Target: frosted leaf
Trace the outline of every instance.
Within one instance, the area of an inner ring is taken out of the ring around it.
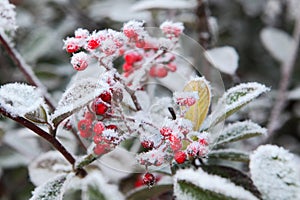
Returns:
[[[80,199],[91,199],[112,200],[123,200],[124,198],[123,194],[119,191],[117,185],[113,184],[109,184],[102,173],[98,170],[90,170],[86,177],[82,178],[77,177],[73,177],[68,186],[67,190],[74,190],[79,189],[83,192]]]
[[[17,27],[16,22],[16,17],[15,6],[12,4],[7,0],[1,0],[0,3],[0,33],[2,30],[10,32],[14,32],[15,31]]]
[[[33,112],[40,108],[40,106],[45,106],[44,101],[40,93],[37,88],[26,84],[16,83],[10,83],[2,86],[1,85],[0,92],[0,106],[13,116],[18,116],[23,117],[25,114]]]
[[[294,155],[289,152],[283,148],[275,145],[264,145],[257,148],[250,157],[250,169],[251,177],[254,183],[258,189],[261,193],[264,200],[279,200],[300,199],[300,187],[299,172],[295,171],[299,167],[294,161]]]
[[[197,92],[197,96],[195,104],[189,107],[190,108],[182,107],[181,105],[181,111],[184,112],[184,117],[194,123],[194,131],[198,131],[202,123],[206,117],[210,106],[211,98],[211,89],[209,84],[207,80],[203,77],[199,78],[198,76],[197,78],[191,79],[184,87],[183,91],[186,92]]]
[[[126,194],[126,199],[131,200],[148,199],[152,199],[161,194],[171,191],[173,186],[171,182],[168,179],[167,182],[163,179],[170,178],[167,176],[163,176],[155,185],[151,187],[151,192],[149,192],[149,188],[145,186],[138,187],[130,191]]]
[[[265,85],[254,82],[251,82],[247,83],[243,83],[229,89],[223,95],[219,100],[217,106],[215,106],[221,109],[216,109],[213,113],[208,116],[205,123],[205,127],[202,127],[202,129],[206,129],[209,128],[223,120],[256,98],[260,95],[270,90],[270,89],[265,86]]]
[[[216,150],[213,150],[209,152],[207,156],[208,156],[209,159],[220,159],[234,161],[245,162],[249,162],[249,153],[235,149],[220,149]]]
[[[216,175],[211,175],[205,172],[201,169],[196,170],[190,169],[184,169],[182,170],[178,170],[175,176],[174,187],[174,193],[177,199],[187,199],[191,200],[196,199],[194,200],[203,199],[233,199],[254,200],[258,200],[253,194],[241,187],[235,184],[229,180]]]
[[[277,61],[283,62],[291,55],[292,55],[293,48],[295,44],[295,42],[292,37],[285,32],[278,29],[272,28],[268,27],[270,28],[264,28],[261,32],[260,37],[264,46]]]
[[[205,54],[206,58],[213,64],[213,66],[220,70],[222,72],[230,75],[234,75],[238,67],[238,64],[239,56],[235,49],[235,48],[228,46],[223,46],[225,47],[220,47],[211,49],[206,51]]]
[[[32,200],[62,200],[63,198],[63,187],[67,179],[67,175],[65,174],[61,175],[59,175],[46,182],[42,185],[38,187],[33,191],[33,196],[29,199]]]
[[[144,1],[140,1],[134,4],[131,8],[134,11],[138,11],[156,9],[194,9],[196,5],[196,2],[192,0],[187,1],[179,0],[142,0]]]
[[[50,151],[48,152],[43,154],[32,161],[28,168],[29,172],[30,179],[34,185],[39,186],[46,182],[53,177],[57,176],[58,175],[64,174],[71,171],[72,167],[59,152],[55,151]]]
[[[232,124],[230,124],[226,127],[224,129],[220,135],[217,142],[216,143],[217,145],[226,143],[233,142],[244,139],[247,139],[251,137],[262,135],[266,135],[267,133],[267,129],[261,127],[257,124],[250,121],[245,121],[241,122],[237,122]]]
[[[82,79],[78,81],[80,82],[75,82],[70,88],[66,90],[58,104],[58,106],[55,111],[52,115],[51,118],[55,126],[57,125],[64,119],[71,115],[78,110],[86,105],[96,97],[103,91],[106,89],[102,87],[101,81],[100,83],[97,79],[90,79],[86,78],[88,79]]]

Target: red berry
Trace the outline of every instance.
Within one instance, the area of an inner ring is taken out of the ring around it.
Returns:
[[[130,54],[126,54],[124,58],[127,64],[130,65],[132,65],[135,61],[136,63],[136,57],[135,53],[128,53]]]
[[[129,63],[124,63],[122,67],[124,72],[128,72],[128,71],[132,70],[133,66],[128,64]]]
[[[100,99],[96,99],[93,104],[93,109],[94,107],[95,112],[97,115],[101,115],[105,114],[108,109],[107,105]]]
[[[160,132],[162,136],[167,137],[171,135],[172,131],[172,129],[167,127],[164,127],[160,129]]]
[[[143,179],[143,183],[149,187],[153,186],[155,182],[155,176],[151,173],[146,172],[148,173],[144,174]]]
[[[110,103],[111,101],[111,93],[108,91],[103,91],[105,92],[101,93],[99,97],[105,102]]]
[[[176,136],[172,135],[171,134],[169,138],[170,144],[171,149],[175,152],[181,149],[182,147],[182,143],[180,139]]]
[[[91,129],[92,121],[87,119],[83,119],[79,121],[77,125],[78,126],[78,130],[81,132],[89,132]]]
[[[99,121],[94,125],[93,130],[97,135],[101,134],[104,130],[105,128],[104,124],[100,121]]]
[[[154,145],[154,142],[152,141],[142,141],[141,144],[144,148],[148,149],[152,149]]]
[[[180,164],[184,163],[187,157],[186,153],[182,151],[179,151],[175,153],[174,158],[177,163]]]
[[[157,67],[156,76],[160,78],[166,77],[168,73],[168,71],[165,67],[161,66],[162,67]]]
[[[137,40],[135,44],[137,48],[143,48],[145,45],[145,41],[142,39],[138,39],[140,40]]]
[[[95,135],[93,139],[94,143],[97,144],[99,144],[102,140],[103,142],[103,140],[102,136],[99,135]]]
[[[132,28],[127,28],[123,30],[124,34],[129,38],[133,38],[137,36],[137,35],[136,31]]]
[[[112,124],[111,125],[107,125],[106,128],[108,129],[117,130],[117,126]]]
[[[80,131],[80,136],[84,138],[88,138],[92,136],[92,132],[90,131]]]
[[[88,42],[88,48],[93,49],[95,49],[100,46],[100,44],[99,40],[94,39],[90,39]]]
[[[202,138],[201,137],[198,141],[200,144],[205,146],[208,145],[208,141],[206,139]]]
[[[95,115],[91,112],[87,111],[86,113],[85,111],[84,117],[85,119],[90,120],[91,120],[91,121],[95,119]]]
[[[94,148],[94,153],[97,155],[101,155],[107,152],[108,152],[108,146],[109,148],[108,144],[97,144]]]
[[[79,46],[75,44],[71,43],[69,43],[66,47],[66,51],[69,53],[73,53],[78,51],[79,50]]]
[[[136,188],[143,186],[143,178],[140,176],[139,175],[134,184],[135,189]]]
[[[149,75],[153,77],[156,77],[156,73],[157,69],[156,70],[157,67],[156,66],[152,66],[149,71]]]

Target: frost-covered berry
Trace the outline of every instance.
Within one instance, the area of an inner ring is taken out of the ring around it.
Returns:
[[[206,145],[204,146],[208,145],[208,141],[204,138],[200,138],[198,141],[201,145]]]
[[[181,149],[182,147],[182,143],[180,139],[179,137],[178,139],[178,137],[174,135],[170,135],[168,139],[169,139],[171,149],[175,152]]]
[[[149,75],[153,77],[157,77],[162,78],[167,76],[168,72],[168,70],[163,66],[153,66],[150,68]]]
[[[105,128],[104,124],[100,121],[99,121],[94,125],[93,129],[94,133],[98,135],[102,133],[103,132]]]
[[[117,130],[118,128],[116,125],[112,124],[108,125],[107,124],[106,129],[108,129]]]
[[[141,39],[137,40],[135,44],[137,48],[144,48],[145,46],[145,40],[144,39]]]
[[[124,63],[122,67],[124,72],[127,72],[132,70],[133,66],[127,63]]]
[[[94,148],[94,153],[97,155],[101,155],[108,152],[109,146],[108,144],[96,144],[96,146]]]
[[[85,111],[84,117],[85,119],[93,121],[95,119],[95,115],[91,112],[87,111],[86,113]]]
[[[171,72],[175,72],[177,69],[177,67],[175,63],[172,62],[166,65],[167,69]]]
[[[161,135],[165,137],[167,137],[171,135],[172,133],[172,129],[168,127],[162,127],[160,130]]]
[[[160,28],[167,37],[179,37],[182,33],[184,29],[184,27],[182,23],[180,22],[176,22],[176,23],[169,21],[165,21],[167,22],[162,23],[160,27]]]
[[[138,61],[142,60],[142,57],[139,53],[133,52],[126,54],[124,57],[126,63],[130,65],[131,65]]]
[[[101,93],[99,97],[103,100],[102,101],[109,103],[111,102],[111,93],[108,91],[103,91],[105,92]]]
[[[106,103],[103,102],[102,99],[98,98],[93,102],[93,108],[96,114],[97,115],[101,115],[105,114],[108,109],[108,105],[107,107]]]
[[[152,149],[154,146],[154,142],[153,141],[149,141],[145,140],[146,141],[142,141],[141,144],[144,148],[148,149]]]
[[[74,69],[80,71],[84,70],[88,67],[88,63],[89,57],[86,53],[82,52],[80,52],[75,54],[74,54],[71,59],[71,64],[72,64]]]
[[[92,132],[90,131],[80,131],[80,136],[84,138],[88,138],[92,136]]]
[[[82,39],[86,39],[89,35],[89,31],[85,29],[79,28],[76,30],[75,29],[74,35],[75,33],[75,38]]]
[[[100,46],[100,41],[97,39],[91,39],[87,42],[89,43],[87,44],[89,49],[95,49]]]
[[[82,132],[87,132],[91,130],[92,122],[92,121],[87,119],[83,119],[79,121],[77,125],[79,131]]]
[[[103,137],[100,135],[95,135],[93,138],[94,143],[97,144],[99,144],[102,140],[103,142]]]
[[[175,153],[174,158],[177,163],[180,164],[184,163],[187,157],[186,153],[183,151],[179,151]]]
[[[152,187],[155,183],[155,176],[151,173],[146,172],[148,173],[144,174],[143,179],[143,183],[149,187]]]
[[[79,48],[79,43],[78,39],[74,38],[68,38],[64,41],[65,43],[65,48],[68,53],[74,53],[78,51],[80,47]]]

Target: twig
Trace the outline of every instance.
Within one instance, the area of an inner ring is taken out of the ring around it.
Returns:
[[[264,143],[271,142],[274,137],[276,132],[275,131],[279,128],[278,126],[280,118],[280,114],[281,115],[286,103],[287,97],[287,92],[291,76],[295,63],[297,56],[299,46],[300,36],[300,17],[297,18],[299,19],[296,19],[294,31],[293,35],[294,41],[295,42],[292,50],[291,53],[287,59],[282,63],[281,68],[281,80],[280,80],[278,93],[273,110],[271,111],[270,120],[267,127],[268,129],[268,139],[267,137],[265,141],[262,142]]]
[[[196,14],[198,18],[197,23],[197,28],[199,33],[199,37],[198,40],[204,49],[208,49],[209,46],[211,41],[211,33],[209,27],[208,17],[209,13],[207,2],[207,0],[198,0],[196,11]]]
[[[46,140],[54,146],[66,159],[70,164],[74,165],[75,161],[75,159],[65,148],[57,139],[50,134],[49,134],[42,129],[37,126],[33,123],[26,119],[22,117],[16,117],[7,112],[2,108],[0,108],[0,113],[9,118],[17,122],[22,125],[31,130],[38,135]]]
[[[40,81],[36,76],[32,70],[32,68],[27,64],[23,58],[19,53],[12,45],[9,41],[9,40],[5,34],[6,33],[0,33],[0,41],[8,54],[16,65],[24,75],[29,84],[33,85],[39,88],[41,91],[44,97],[46,102],[52,111],[53,110],[55,109],[54,102],[51,97],[46,88]]]

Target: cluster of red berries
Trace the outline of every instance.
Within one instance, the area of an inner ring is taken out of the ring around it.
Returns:
[[[86,138],[92,138],[93,136],[93,141],[96,145],[94,149],[94,153],[98,155],[104,154],[109,150],[111,145],[115,145],[115,143],[118,138],[117,132],[118,128],[116,125],[112,124],[106,125],[100,120],[98,120],[98,117],[101,116],[103,117],[108,111],[111,105],[112,97],[111,91],[104,91],[97,98],[96,97],[92,103],[91,109],[85,112],[84,118],[79,121],[77,125],[81,137]],[[108,133],[111,131],[117,136],[113,137],[109,134],[103,135],[103,132]]]

